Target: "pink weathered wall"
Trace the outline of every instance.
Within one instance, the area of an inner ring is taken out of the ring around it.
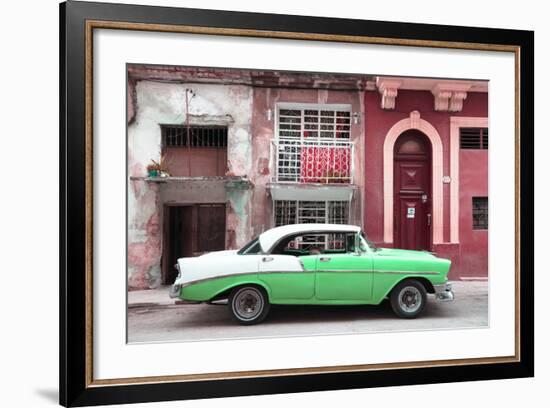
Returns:
[[[252,91],[249,85],[202,84],[139,80],[129,86],[128,93],[128,237],[128,285],[130,289],[142,289],[156,287],[162,283],[161,260],[163,252],[163,200],[171,200],[171,204],[205,203],[213,198],[219,203],[220,183],[183,183],[184,190],[177,189],[173,184],[151,182],[146,179],[146,166],[153,159],[159,161],[161,149],[161,124],[183,125],[188,111],[190,125],[225,125],[228,129],[227,157],[219,173],[225,174],[225,166],[234,175],[246,177],[251,171],[251,120]],[[245,244],[252,235],[250,225],[250,191],[246,188],[225,188],[222,183],[223,201],[227,203],[228,213],[226,225],[228,248],[238,248]],[[198,162],[194,162],[194,176],[205,176],[212,174]],[[194,95],[186,108],[186,88],[193,88]],[[161,70],[158,75],[168,72]]]
[[[272,202],[266,190],[266,184],[270,182],[273,175],[269,172],[274,169],[273,162],[270,170],[270,141],[275,138],[276,103],[346,104],[351,105],[352,113],[356,112],[363,118],[363,91],[358,90],[344,91],[336,90],[314,89],[263,88],[255,87],[253,97],[253,112],[252,135],[253,151],[251,180],[255,186],[253,200],[253,226],[254,234],[257,234],[272,226],[271,212]],[[362,122],[356,125],[352,123],[351,132],[351,140],[355,142],[354,151],[354,163],[355,167],[354,182],[361,192],[363,185],[363,174],[362,165],[364,161],[363,154],[363,127]],[[355,218],[360,220],[362,216],[361,206]],[[267,109],[272,109],[271,121],[267,117]],[[355,199],[361,202],[361,193]]]
[[[273,226],[272,203],[267,188],[273,177],[274,165],[270,142],[275,138],[277,103],[349,104],[353,113],[358,113],[359,123],[351,126],[351,138],[354,143],[354,183],[357,188],[350,216],[353,222],[363,225],[370,238],[379,245],[384,239],[384,192],[383,152],[384,140],[391,127],[415,111],[436,130],[441,139],[443,159],[443,175],[450,175],[450,117],[487,117],[487,93],[469,92],[461,112],[434,112],[434,95],[428,91],[399,90],[393,110],[381,110],[380,95],[374,88],[374,78],[360,76],[339,76],[327,74],[287,74],[269,71],[242,71],[176,68],[135,67],[128,70],[132,75],[128,89],[128,171],[129,175],[128,234],[129,287],[134,288],[154,287],[160,283],[160,260],[162,253],[162,205],[165,200],[176,202],[197,202],[208,196],[212,202],[227,202],[226,241],[228,249],[240,247],[252,237]],[[145,167],[152,157],[158,159],[160,148],[160,124],[182,124],[185,120],[185,90],[189,86],[196,92],[189,106],[190,119],[196,125],[221,124],[228,126],[227,175],[241,177],[246,183],[228,188],[209,188],[206,195],[188,185],[165,187],[144,180]],[[471,230],[471,196],[486,194],[487,186],[480,185],[480,179],[487,180],[487,172],[478,170],[487,166],[487,157],[473,157],[477,152],[460,152],[460,205],[458,216],[460,242],[451,244],[450,184],[442,184],[443,243],[434,246],[434,250],[453,261],[452,278],[486,274],[487,232]],[[479,161],[472,168],[471,160]]]
[[[435,127],[440,136],[443,147],[443,175],[450,175],[450,116],[484,117],[488,116],[488,102],[487,93],[469,92],[461,112],[434,112],[434,97],[430,91],[399,90],[396,100],[395,110],[383,110],[380,106],[380,94],[376,91],[365,92],[365,173],[364,206],[365,210],[364,227],[371,240],[382,246],[386,245],[383,241],[384,227],[383,186],[383,146],[386,135],[392,126],[397,122],[409,116],[411,111],[415,110],[419,112],[421,117]],[[436,251],[452,259],[454,263],[451,278],[455,279],[463,275],[460,271],[463,255],[458,248],[463,244],[462,235],[463,222],[461,218],[461,245],[449,244],[437,245]],[[446,244],[450,241],[450,184],[443,184],[443,239]],[[480,245],[468,247],[471,256],[480,257],[487,255],[487,246]],[[460,193],[467,195],[472,187],[471,183],[467,182],[460,186]],[[460,213],[466,213],[467,209],[462,208],[462,199]],[[461,169],[467,164],[461,161],[460,165]],[[466,240],[471,239],[468,235],[464,235]],[[479,177],[487,177],[486,172]]]
[[[474,230],[472,226],[472,197],[483,197],[488,196],[488,150],[461,150],[460,155],[460,206],[459,210],[460,229],[460,254],[461,262],[460,273],[461,277],[480,277],[487,276],[488,264],[487,248],[488,248],[488,230]]]

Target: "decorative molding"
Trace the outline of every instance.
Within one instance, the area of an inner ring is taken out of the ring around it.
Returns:
[[[443,83],[438,83],[433,87],[431,91],[434,96],[434,111],[451,112],[461,112],[463,107],[463,102],[467,97],[467,91],[471,89],[471,84],[467,83],[453,83],[441,82]]]
[[[452,92],[448,91],[438,90],[432,90],[432,92],[434,96],[434,110],[437,111],[448,111],[449,107],[449,102],[452,95]]]
[[[449,109],[450,112],[461,112],[463,107],[463,102],[467,97],[467,92],[457,91],[459,92],[453,92],[453,93],[450,100]]]
[[[407,130],[414,129],[418,130],[427,136],[431,143],[432,147],[432,195],[433,235],[432,240],[433,244],[439,244],[443,243],[443,150],[441,138],[435,127],[425,120],[421,119],[419,111],[412,111],[408,117],[401,120],[394,124],[387,134],[384,141],[383,154],[384,158],[383,162],[384,176],[383,186],[384,196],[384,243],[393,243],[394,205],[394,193],[393,189],[394,175],[394,146],[396,141],[401,134]]]
[[[486,81],[450,81],[434,79],[421,79],[409,78],[387,77],[376,77],[376,87],[381,96],[381,108],[385,110],[394,110],[399,90],[426,90],[431,91],[434,97],[434,110],[444,112],[461,112],[463,108],[463,102],[467,98],[468,92],[487,92],[487,85]]]
[[[391,110],[395,109],[395,101],[398,94],[398,90],[402,83],[400,80],[389,79],[378,77],[376,83],[378,90],[381,95],[381,108],[387,110]]]
[[[413,112],[412,110],[409,116],[410,122],[410,127],[414,129],[418,129],[420,126],[420,114],[418,111],[414,110]]]

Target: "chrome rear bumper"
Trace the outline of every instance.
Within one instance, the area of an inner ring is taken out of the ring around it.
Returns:
[[[452,291],[452,285],[449,283],[445,283],[447,284],[434,285],[435,295],[437,300],[442,301],[450,301],[454,300],[454,294]]]
[[[170,287],[169,294],[170,298],[178,298],[180,297],[181,289],[181,285],[175,285],[175,284]]]

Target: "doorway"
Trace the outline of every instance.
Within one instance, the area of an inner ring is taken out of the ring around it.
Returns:
[[[432,191],[431,180],[432,154],[430,141],[423,133],[417,130],[408,130],[399,136],[394,146],[394,246],[398,248],[416,250],[431,250],[432,242]]]
[[[226,211],[225,204],[195,204],[191,205],[165,205],[164,210],[164,240],[162,262],[163,277],[162,281],[164,285],[172,284],[177,276],[177,271],[174,266],[179,258],[198,256],[205,253],[225,249]]]

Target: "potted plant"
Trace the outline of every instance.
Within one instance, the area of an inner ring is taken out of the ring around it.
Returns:
[[[161,154],[160,159],[158,163],[158,176],[161,177],[169,177],[170,175],[168,171],[168,168],[169,164],[164,154]]]
[[[168,164],[165,158],[164,154],[161,154],[159,161],[152,159],[150,164],[146,166],[148,177],[169,177],[170,175],[168,171]]]
[[[151,163],[147,165],[146,169],[147,169],[148,178],[149,177],[158,177],[161,169],[160,166],[160,164],[154,160],[151,160]]]

